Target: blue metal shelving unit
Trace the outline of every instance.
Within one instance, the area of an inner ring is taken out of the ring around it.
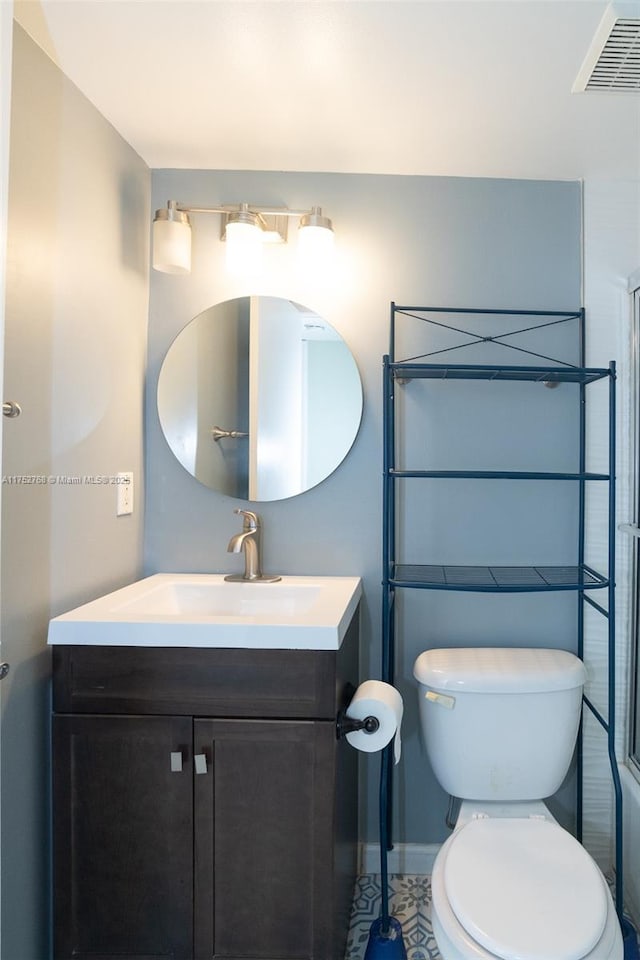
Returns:
[[[584,704],[606,732],[615,800],[615,827],[616,911],[623,919],[622,794],[615,754],[615,418],[615,362],[603,368],[585,368],[585,318],[583,309],[570,312],[401,306],[391,303],[389,354],[383,358],[383,517],[382,680],[394,684],[396,630],[394,609],[397,589],[445,590],[500,593],[562,591],[574,591],[577,595],[577,653],[584,657],[585,606],[589,606],[607,620],[608,648],[608,703],[605,717],[585,695]],[[458,380],[493,380],[519,382],[570,383],[578,385],[579,421],[579,461],[575,472],[495,471],[404,469],[396,464],[396,386],[415,379],[438,379]],[[411,478],[437,480],[474,479],[479,481],[502,480],[528,480],[574,482],[577,488],[579,529],[575,566],[485,567],[398,563],[397,482]],[[606,473],[589,473],[586,468],[586,397],[589,384],[608,380],[609,432],[608,468]],[[592,482],[608,483],[608,561],[606,572],[596,571],[585,563],[586,486]],[[434,326],[441,337],[444,330],[470,339],[416,356],[396,359],[398,321],[400,317]],[[574,323],[577,364],[546,356],[511,341],[518,336],[545,328]],[[538,361],[535,365],[454,364],[442,363],[442,355],[479,344],[496,344]],[[381,773],[381,810],[385,815],[381,827],[381,846],[392,849],[392,766],[390,755],[383,758]],[[458,326],[470,317],[476,325],[494,320],[500,325],[513,320],[521,327],[489,336]],[[577,809],[578,839],[582,840],[582,736],[578,743],[578,786]],[[599,603],[590,594],[603,590],[607,603]],[[383,854],[383,884],[386,880],[386,862]]]

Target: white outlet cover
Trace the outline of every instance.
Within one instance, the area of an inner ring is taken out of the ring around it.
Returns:
[[[117,484],[117,494],[116,515],[119,516],[129,515],[133,513],[134,494],[133,481],[133,471],[123,471],[116,474]]]

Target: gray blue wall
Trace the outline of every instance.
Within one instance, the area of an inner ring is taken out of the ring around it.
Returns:
[[[194,216],[194,258],[191,276],[175,277],[154,273],[151,278],[146,426],[147,500],[145,571],[236,571],[239,559],[226,553],[227,540],[239,525],[232,511],[240,502],[209,490],[191,478],[172,456],[160,432],[155,405],[156,380],[163,357],[175,335],[189,320],[211,304],[249,293],[290,297],[324,316],[347,341],[359,366],[364,388],[364,415],[359,435],[347,459],[329,479],[302,496],[258,507],[264,522],[264,561],[267,569],[290,574],[360,574],[364,579],[362,677],[379,676],[381,547],[381,358],[388,348],[389,302],[522,309],[575,309],[580,303],[581,192],[579,183],[324,174],[158,170],[152,174],[152,207],[159,208],[170,199],[201,206],[240,201],[305,208],[318,203],[335,222],[338,270],[332,278],[313,285],[297,276],[294,245],[270,250],[265,282],[251,290],[226,275],[217,217]],[[398,684],[405,698],[404,755],[398,771],[397,840],[404,842],[436,842],[444,836],[443,818],[446,801],[428,770],[418,737],[416,701],[411,669],[415,655],[427,646],[480,642],[573,646],[576,608],[558,596],[513,599],[432,594],[403,600]],[[438,562],[560,562],[570,559],[575,545],[575,510],[557,489],[544,499],[526,483],[519,491],[431,487],[425,504],[407,499],[413,559]],[[469,443],[492,463],[498,458],[539,463],[538,446],[570,459],[575,451],[574,398],[568,390],[537,387],[510,416],[516,401],[492,401],[497,415],[489,426],[489,441],[480,451],[476,435],[488,425],[475,411],[473,396],[439,395],[443,411],[455,404],[459,424],[452,438],[444,419],[429,438],[444,458]],[[377,759],[364,759],[363,838],[375,839]],[[533,440],[520,443],[525,427]],[[411,437],[421,429],[416,420]]]
[[[118,519],[115,514],[115,486],[85,483],[2,484],[2,656],[12,667],[2,686],[1,748],[2,956],[8,960],[47,960],[49,932],[49,769],[50,661],[46,645],[48,618],[139,577],[142,564],[143,481],[142,444],[148,272],[149,173],[146,165],[18,26],[14,36],[10,157],[4,395],[21,402],[23,415],[4,424],[3,475],[35,477],[113,476],[120,470],[134,470],[137,486],[136,514]]]

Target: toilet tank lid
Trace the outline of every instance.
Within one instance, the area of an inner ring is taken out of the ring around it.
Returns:
[[[478,692],[487,693],[519,693],[566,690],[583,686],[586,679],[586,672],[583,662],[573,654],[564,650],[529,648],[438,648],[423,652],[415,661],[413,675],[418,682],[436,691]]]

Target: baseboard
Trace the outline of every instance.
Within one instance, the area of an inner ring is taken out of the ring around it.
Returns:
[[[389,874],[431,874],[434,860],[440,848],[440,844],[395,844],[392,850],[388,852],[387,857],[388,870]],[[380,874],[380,849],[379,844],[362,844],[360,848],[360,874]]]

